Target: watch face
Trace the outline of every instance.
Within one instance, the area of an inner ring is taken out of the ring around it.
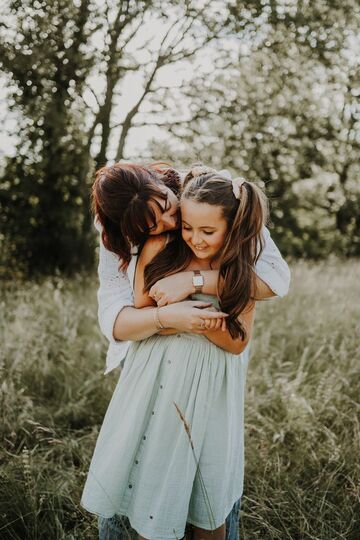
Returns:
[[[193,277],[193,282],[194,286],[203,286],[204,282],[203,276],[199,275]]]

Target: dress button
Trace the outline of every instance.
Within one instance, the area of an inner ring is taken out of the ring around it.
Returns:
[[[143,436],[143,440],[146,440],[146,436]]]
[[[130,483],[128,487],[131,489],[132,487],[132,485]]]
[[[140,462],[137,460],[135,460],[135,464],[138,464]]]
[[[153,410],[151,414],[154,415],[154,411]]]
[[[177,334],[177,338],[180,338],[180,334]]]
[[[153,516],[152,515],[149,516],[151,520],[152,518],[153,520]]]
[[[160,389],[163,389],[163,385],[160,385]]]

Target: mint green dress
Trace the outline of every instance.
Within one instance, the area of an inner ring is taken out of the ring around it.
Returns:
[[[172,540],[183,537],[187,522],[208,530],[215,529],[224,523],[234,504],[241,496],[243,487],[244,451],[243,441],[244,421],[244,396],[248,354],[234,355],[214,345],[201,334],[180,333],[168,336],[155,335],[139,342],[133,342],[128,351],[122,372],[105,416],[99,435],[81,500],[82,506],[92,513],[108,518],[115,514],[127,516],[133,528],[143,537],[153,540]],[[193,295],[193,299],[217,301],[216,297],[205,295]]]

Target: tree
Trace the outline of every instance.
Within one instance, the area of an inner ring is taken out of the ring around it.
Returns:
[[[8,269],[15,260],[24,272],[52,273],[55,269],[71,271],[93,264],[94,245],[89,208],[89,186],[94,168],[102,165],[109,159],[112,141],[117,138],[116,160],[123,157],[127,138],[137,114],[149,94],[157,89],[157,77],[163,67],[193,57],[206,44],[215,38],[227,13],[223,3],[204,1],[200,10],[196,1],[170,2],[165,5],[158,0],[127,0],[123,2],[88,0],[24,0],[10,0],[0,22],[0,30],[3,40],[0,46],[1,65],[9,83],[9,105],[18,118],[18,141],[15,156],[7,158],[1,180],[0,205],[3,240],[1,258]],[[142,74],[144,85],[139,97],[128,111],[121,111],[122,117],[114,121],[123,84],[129,72]],[[151,36],[149,41],[142,39],[145,26],[154,24],[155,20],[162,23],[157,36]],[[99,81],[103,91],[98,92]]]
[[[96,129],[100,134],[95,161],[98,168],[109,160],[109,149],[116,161],[125,157],[125,146],[130,131],[133,127],[137,115],[150,96],[162,90],[163,86],[157,82],[157,78],[163,68],[186,60],[190,60],[209,43],[218,38],[223,30],[227,14],[227,2],[215,2],[206,0],[199,9],[199,2],[186,0],[181,2],[158,2],[154,1],[140,2],[125,2],[105,9],[103,31],[108,37],[99,56],[99,76],[104,80],[104,89],[101,96],[97,95],[95,90],[91,90],[95,100],[95,108],[91,125],[88,134],[89,149],[93,142]],[[111,121],[112,116],[116,114],[118,97],[128,73],[137,71],[142,74],[142,89],[134,103],[127,111],[121,111],[121,119],[117,122]],[[116,141],[114,153],[110,148],[112,135]],[[151,26],[157,22],[156,31],[151,33]],[[147,61],[140,59],[146,51]],[[159,22],[163,24],[159,32]]]
[[[24,271],[32,272],[39,269],[46,274],[57,268],[64,270],[71,267],[76,269],[91,263],[93,250],[88,248],[94,245],[90,232],[90,219],[88,195],[88,186],[85,182],[89,157],[83,153],[84,143],[84,133],[81,127],[85,117],[77,99],[93,63],[85,51],[85,46],[96,25],[90,13],[90,0],[83,0],[75,4],[70,0],[56,0],[52,2],[10,1],[10,14],[6,37],[1,46],[2,69],[8,74],[12,88],[10,106],[17,111],[19,124],[19,140],[15,156],[7,161],[1,184],[0,206],[2,227],[5,232],[4,247],[6,251],[8,264],[17,261]]]
[[[358,37],[359,11],[352,0],[327,4],[320,1],[311,3],[251,2],[245,6],[240,1],[232,12],[237,33],[234,44],[237,54],[230,57],[226,49],[218,59],[217,67],[208,78],[205,92],[200,91],[200,79],[181,91],[178,101],[191,102],[191,115],[185,118],[170,112],[170,95],[160,96],[164,114],[175,119],[164,123],[175,141],[182,141],[182,156],[191,155],[218,168],[229,167],[236,174],[243,174],[265,186],[271,202],[275,237],[284,252],[292,255],[317,257],[333,252],[355,255],[360,253],[359,220],[360,194],[358,185],[359,115],[359,57],[360,45]],[[251,21],[247,42],[244,38],[244,17]],[[175,159],[174,144],[169,144],[168,158]]]

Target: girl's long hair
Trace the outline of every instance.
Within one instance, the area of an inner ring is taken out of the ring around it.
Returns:
[[[165,200],[166,196],[160,188],[164,185],[168,187],[178,196],[180,191],[180,176],[172,167],[165,163],[157,162],[146,167],[133,163],[117,163],[111,166],[104,166],[95,173],[95,180],[92,187],[92,208],[96,218],[102,227],[102,238],[104,247],[118,255],[121,270],[126,270],[131,259],[131,250],[134,245],[141,249],[147,238],[149,229],[149,223],[155,223],[155,214],[148,202],[152,201],[160,208],[157,198]]]
[[[212,171],[201,175],[201,168],[197,167],[192,170],[200,173],[197,177],[191,170],[185,178],[181,198],[220,207],[228,226],[227,233],[223,246],[219,255],[220,263],[218,286],[218,297],[221,310],[228,313],[227,326],[232,337],[246,338],[246,330],[237,318],[256,295],[256,277],[254,268],[263,248],[262,229],[267,220],[268,212],[267,200],[262,190],[253,183],[246,181],[241,185],[239,198],[235,197],[231,180]],[[144,290],[149,290],[154,283],[163,277],[186,269],[193,257],[193,253],[186,243],[182,241],[180,232],[175,232],[173,241],[168,243],[164,250],[157,255],[146,267],[144,272],[145,284]]]

